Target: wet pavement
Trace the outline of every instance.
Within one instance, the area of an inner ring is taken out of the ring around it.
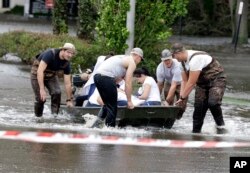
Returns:
[[[29,18],[18,16],[18,17],[10,15],[5,16],[7,15],[0,14],[0,34],[2,33],[14,31],[18,30],[19,31],[35,32],[40,33],[49,33],[53,34],[53,26],[52,28],[51,20],[49,20],[45,18]],[[76,27],[75,22],[68,22],[70,23],[69,28],[69,34],[73,36],[76,36]]]

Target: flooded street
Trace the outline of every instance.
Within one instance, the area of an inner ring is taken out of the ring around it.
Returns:
[[[21,64],[16,64],[0,63],[0,95],[2,99],[0,101],[0,131],[4,130],[60,132],[107,135],[128,136],[135,138],[143,137],[157,139],[176,139],[190,141],[224,141],[228,142],[237,141],[250,141],[250,79],[248,78],[250,61],[247,55],[230,56],[221,54],[217,55],[227,71],[229,81],[223,104],[223,110],[226,126],[228,130],[228,134],[217,134],[212,116],[208,112],[204,124],[202,134],[197,135],[191,134],[192,122],[192,106],[193,98],[191,97],[186,111],[182,119],[177,121],[171,130],[161,129],[152,129],[148,128],[144,129],[129,127],[122,129],[117,128],[113,129],[106,128],[99,130],[86,128],[82,123],[73,123],[69,115],[61,114],[55,119],[50,113],[49,104],[49,99],[46,105],[44,115],[45,123],[36,123],[33,113],[33,93],[31,89],[29,77],[29,67]],[[0,146],[0,152],[1,156],[0,165],[0,172],[108,172],[112,173],[119,172],[183,172],[188,173],[229,172],[229,162],[230,156],[250,156],[250,152],[249,147],[241,148],[175,148],[117,145],[83,144],[47,144],[8,140],[1,139]]]
[[[229,133],[223,134],[217,134],[214,121],[210,112],[207,113],[201,134],[195,134],[191,133],[192,128],[193,96],[193,92],[190,98],[187,109],[182,118],[176,121],[172,129],[139,128],[127,127],[122,129],[118,128],[88,129],[81,123],[74,123],[68,114],[59,114],[55,119],[50,113],[50,100],[47,100],[44,112],[45,123],[37,123],[34,118],[33,109],[34,97],[30,82],[29,67],[20,63],[14,64],[0,62],[0,131],[14,130],[24,132],[48,132],[73,133],[91,135],[110,135],[119,137],[144,138],[156,139],[189,141],[234,142],[250,142],[250,80],[249,76],[250,72],[250,63],[249,54],[235,54],[231,53],[213,53],[223,65],[228,76],[228,84],[222,106],[226,127]],[[31,173],[45,173],[49,172],[56,173],[78,173],[82,172],[87,173],[138,173],[153,172],[186,173],[229,173],[229,161],[230,157],[235,156],[250,157],[250,147],[194,148],[149,147],[145,146],[123,145],[107,145],[95,143],[95,140],[88,144],[48,143],[28,142],[30,139],[22,140],[14,140],[0,139],[0,172]],[[36,32],[52,32],[52,28],[47,25],[19,25],[0,21],[0,33],[6,32],[18,29],[25,30],[33,30]],[[69,34],[75,35],[74,27]],[[231,40],[224,39],[219,41],[227,42]]]

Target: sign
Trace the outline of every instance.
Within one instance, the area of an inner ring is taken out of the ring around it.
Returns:
[[[54,7],[54,0],[45,0],[45,4],[46,8],[50,9]]]

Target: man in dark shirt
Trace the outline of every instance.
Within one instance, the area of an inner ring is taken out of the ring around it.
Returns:
[[[42,117],[43,113],[44,104],[46,101],[47,94],[45,90],[45,86],[47,88],[51,97],[51,114],[58,114],[60,106],[61,100],[61,91],[59,82],[58,77],[58,72],[63,71],[64,77],[64,82],[67,99],[67,106],[73,106],[71,80],[70,70],[71,72],[70,62],[69,62],[76,52],[75,46],[70,43],[65,43],[64,46],[58,49],[49,49],[36,56],[36,58],[32,66],[31,73],[31,82],[32,86],[35,96],[35,102],[34,109],[36,117]]]

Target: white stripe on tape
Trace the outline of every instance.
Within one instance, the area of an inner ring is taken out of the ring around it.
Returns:
[[[142,146],[161,147],[184,148],[217,148],[240,147],[250,147],[250,142],[231,142],[209,141],[196,141],[174,140],[153,139],[151,138],[133,138],[129,137],[109,136],[93,135],[69,133],[64,133],[42,132],[33,132],[11,131],[0,131],[0,139],[18,140],[31,142],[46,143],[60,143],[83,144],[88,144],[92,143],[99,144],[127,145]]]

